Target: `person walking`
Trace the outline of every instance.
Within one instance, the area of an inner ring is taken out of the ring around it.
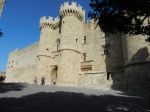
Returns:
[[[34,77],[34,84],[37,84],[37,77]]]
[[[44,75],[41,79],[41,85],[44,85],[45,83],[45,79]]]

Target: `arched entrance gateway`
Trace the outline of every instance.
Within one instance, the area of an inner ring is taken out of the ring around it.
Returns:
[[[55,64],[55,66],[52,66],[52,69],[50,74],[51,84],[54,85],[56,84],[57,78],[57,72],[58,68]]]

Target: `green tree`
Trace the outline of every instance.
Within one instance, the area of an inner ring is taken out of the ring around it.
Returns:
[[[88,16],[92,18],[96,18],[97,21],[98,19],[98,24],[104,32],[110,33],[113,34],[118,33],[118,32],[122,34],[139,35],[137,34],[147,35],[150,37],[150,0],[91,0],[90,7],[92,8],[92,12],[89,12]],[[150,42],[150,38],[146,39]]]

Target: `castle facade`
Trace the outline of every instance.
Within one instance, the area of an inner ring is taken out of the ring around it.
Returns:
[[[17,49],[10,53],[7,66],[6,75],[6,82],[20,82],[33,83],[34,76],[38,78],[40,83],[40,78],[44,76],[46,80],[46,84],[49,85],[51,82],[51,80],[56,80],[56,85],[67,86],[107,87],[117,88],[118,89],[122,88],[126,89],[143,90],[149,85],[150,74],[150,45],[144,40],[148,37],[139,35],[135,36],[122,35],[118,34],[114,35],[105,34],[99,27],[93,19],[88,21],[85,25],[85,10],[81,9],[83,8],[75,2],[70,3],[66,2],[60,6],[60,18],[42,17],[40,20],[40,38],[39,42],[33,44],[21,50]]]

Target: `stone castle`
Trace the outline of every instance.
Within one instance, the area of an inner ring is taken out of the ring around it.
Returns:
[[[46,80],[46,84],[49,85],[51,82],[51,80],[56,80],[56,85],[67,86],[105,87],[109,87],[119,89],[121,88],[129,90],[145,90],[150,84],[150,45],[144,40],[148,37],[139,35],[135,36],[123,35],[118,34],[114,35],[105,34],[97,25],[96,27],[96,22],[92,19],[85,23],[85,10],[81,9],[83,8],[75,2],[70,3],[66,2],[60,6],[60,18],[42,17],[40,20],[40,38],[39,42],[33,44],[21,50],[17,49],[10,53],[7,66],[6,75],[6,82],[20,82],[33,83],[34,77],[38,77],[40,83],[40,78],[44,76]]]

